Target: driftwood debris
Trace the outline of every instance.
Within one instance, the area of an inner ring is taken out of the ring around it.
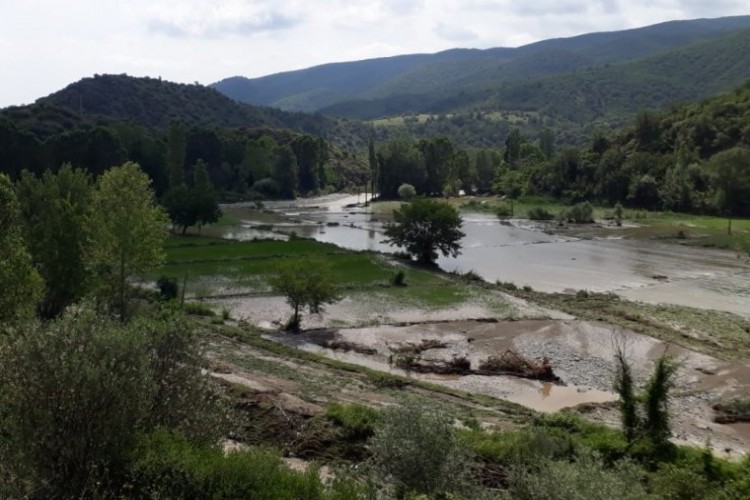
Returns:
[[[534,360],[522,356],[509,349],[496,356],[491,356],[481,363],[479,368],[473,372],[480,375],[512,375],[536,380],[558,382],[560,381],[559,377],[555,375],[549,362],[548,358],[544,357]]]

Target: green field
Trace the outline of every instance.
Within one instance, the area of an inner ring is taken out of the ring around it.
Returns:
[[[433,309],[479,303],[498,313],[512,314],[514,309],[497,295],[481,288],[430,270],[396,263],[379,254],[343,250],[335,245],[302,239],[288,241],[262,240],[244,242],[191,235],[173,236],[167,241],[165,266],[151,278],[166,276],[175,278],[181,283],[187,277],[186,296],[197,299],[245,296],[272,295],[270,280],[281,261],[302,257],[315,257],[324,261],[330,266],[333,279],[343,294],[349,296],[357,303],[367,301],[368,306],[385,313],[394,308],[408,307]],[[400,269],[405,272],[407,287],[391,286],[391,279]]]

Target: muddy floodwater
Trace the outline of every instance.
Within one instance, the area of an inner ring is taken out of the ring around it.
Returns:
[[[554,234],[554,228],[530,224],[522,220],[500,221],[491,214],[465,213],[463,229],[466,235],[462,242],[462,254],[456,258],[440,258],[438,263],[445,271],[474,272],[486,280],[509,282],[547,292],[570,292],[581,289],[600,292],[614,292],[629,299],[653,303],[665,303],[726,311],[750,317],[750,266],[731,252],[669,244],[653,240],[623,239],[604,227],[594,237],[579,238]],[[351,206],[365,199],[349,195],[334,195],[328,197],[290,202],[273,202],[265,205],[280,221],[272,226],[276,232],[289,233],[293,231],[299,235],[351,249],[390,252],[397,250],[383,242],[387,216],[372,213],[366,208],[356,208]],[[226,237],[245,239],[274,233],[259,230],[268,215],[259,213],[258,220],[249,215],[240,227],[228,228]]]

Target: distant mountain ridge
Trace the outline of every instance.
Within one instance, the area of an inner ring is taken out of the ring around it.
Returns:
[[[213,88],[238,101],[290,110],[319,111],[361,118],[375,118],[392,114],[427,111],[426,109],[385,106],[377,114],[348,113],[339,105],[346,101],[385,100],[404,100],[403,96],[414,96],[416,101],[438,101],[446,94],[461,92],[472,94],[493,90],[506,83],[517,83],[594,68],[626,63],[663,54],[694,44],[719,39],[737,30],[750,27],[750,15],[724,18],[666,22],[647,27],[615,32],[594,33],[568,38],[545,40],[516,48],[470,49],[455,49],[434,54],[415,54],[344,63],[335,63],[253,79],[234,77],[212,84]],[[466,104],[458,102],[449,112]],[[477,101],[473,94],[467,101]],[[370,105],[371,111],[379,107]]]

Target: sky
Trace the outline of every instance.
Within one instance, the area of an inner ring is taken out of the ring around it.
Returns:
[[[645,26],[670,20],[750,14],[747,0],[441,0],[7,0],[0,0],[0,107],[30,103],[84,77],[107,73],[157,77],[176,82],[209,84],[234,75],[254,77],[327,63],[411,53],[430,53],[457,47],[476,48],[513,47],[544,39]]]

